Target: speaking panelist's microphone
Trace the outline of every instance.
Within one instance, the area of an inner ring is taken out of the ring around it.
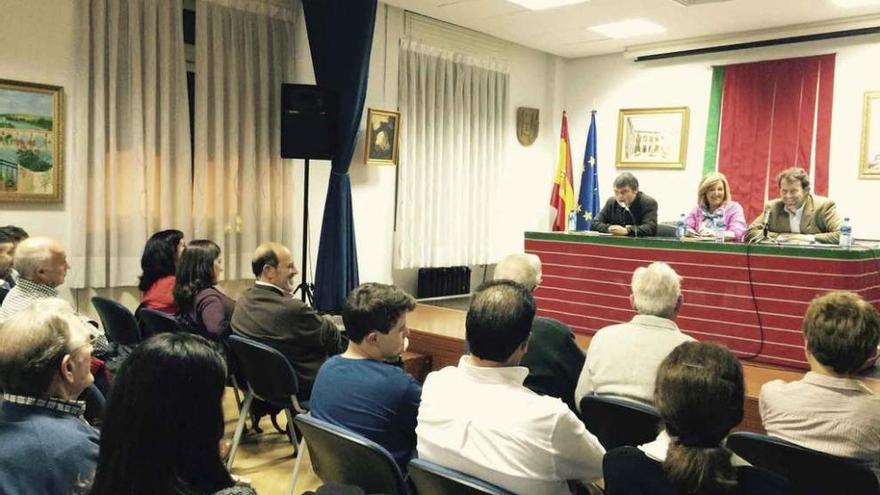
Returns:
[[[629,208],[624,201],[619,201],[618,204],[624,209],[626,213],[628,213],[631,218],[633,222],[633,229],[634,237],[638,237],[637,225],[636,224],[634,216]]]
[[[769,223],[770,210],[769,206],[765,208],[763,218],[763,228],[762,232],[763,236],[763,240],[768,238]]]

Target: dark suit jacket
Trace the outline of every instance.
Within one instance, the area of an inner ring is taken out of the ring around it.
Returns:
[[[530,369],[524,385],[538,394],[561,398],[573,412],[578,413],[574,400],[574,393],[585,359],[585,354],[577,345],[574,335],[568,326],[556,319],[536,316],[533,322],[527,351],[520,364]]]
[[[330,320],[319,315],[311,307],[276,288],[263,285],[255,285],[244,292],[238,300],[230,323],[234,333],[255,339],[271,346],[285,355],[296,373],[300,388],[300,398],[305,399],[309,396],[318,370],[329,356],[343,352],[347,345],[347,340]]]
[[[610,225],[626,226],[629,236],[637,235],[639,237],[655,235],[657,230],[658,206],[657,201],[640,191],[630,206],[630,214],[618,204],[614,197],[609,198],[599,214],[593,220],[591,224],[591,230],[607,233]]]
[[[839,232],[842,221],[836,209],[835,203],[827,198],[808,194],[805,200],[804,209],[799,228],[801,234],[814,235],[817,242],[835,244],[839,242]],[[784,203],[780,198],[766,204],[765,209],[770,208],[770,214],[768,222],[769,230],[768,238],[776,238],[781,233],[791,233],[789,215],[784,208]],[[763,229],[763,211],[749,227],[745,237],[746,242],[761,236]]]

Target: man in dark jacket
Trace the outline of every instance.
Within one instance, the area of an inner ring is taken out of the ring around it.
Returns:
[[[601,211],[593,220],[591,226],[592,230],[604,233],[608,233],[618,236],[632,236],[639,237],[655,235],[657,230],[658,204],[656,200],[639,190],[639,182],[633,174],[626,172],[619,175],[613,183],[614,196],[608,199]]]
[[[285,355],[296,373],[300,388],[299,399],[306,400],[309,396],[318,370],[328,357],[343,352],[347,344],[347,340],[330,319],[317,314],[315,310],[303,302],[292,297],[292,279],[298,273],[292,259],[290,250],[280,244],[270,242],[261,244],[255,251],[252,261],[252,269],[257,279],[254,286],[246,290],[238,300],[231,321],[233,333],[255,339],[273,347]]]

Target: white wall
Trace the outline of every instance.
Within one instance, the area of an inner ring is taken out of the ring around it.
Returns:
[[[865,91],[880,89],[880,36],[859,37],[640,63],[624,59],[620,54],[571,60],[566,63],[566,104],[570,117],[573,161],[582,163],[590,107],[597,101],[598,153],[600,190],[603,195],[611,193],[611,184],[618,171],[614,168],[618,111],[622,108],[685,106],[690,107],[690,125],[686,166],[684,170],[635,170],[642,189],[656,198],[660,204],[660,220],[672,220],[695,204],[696,187],[701,176],[711,80],[712,66],[837,52],[831,136],[829,195],[836,201],[842,214],[851,217],[857,237],[880,238],[880,223],[876,218],[876,197],[880,191],[880,181],[858,180],[863,96]]]

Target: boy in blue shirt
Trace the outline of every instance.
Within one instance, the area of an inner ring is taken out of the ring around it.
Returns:
[[[415,452],[416,442],[415,427],[421,395],[421,386],[399,367],[386,363],[396,360],[404,350],[408,329],[406,323],[407,314],[416,308],[412,296],[392,285],[366,282],[352,292],[343,308],[343,320],[350,343],[345,353],[332,357],[321,366],[312,390],[310,405],[311,414],[315,417],[355,432],[381,445],[389,451],[405,474],[406,465]]]

